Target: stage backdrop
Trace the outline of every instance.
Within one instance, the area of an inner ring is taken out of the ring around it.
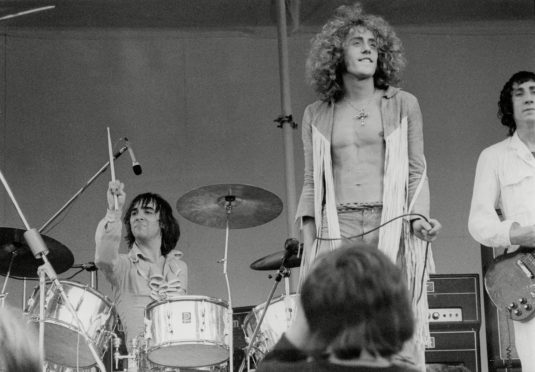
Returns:
[[[273,192],[286,202],[282,132],[273,121],[280,113],[280,104],[276,30],[259,33],[219,32],[195,34],[172,31],[65,30],[61,31],[29,30],[4,34],[0,40],[0,167],[31,226],[38,229],[108,160],[106,127],[110,127],[113,140],[128,136],[143,167],[143,175],[133,175],[127,153],[120,157],[115,164],[117,178],[126,183],[127,200],[144,191],[158,192],[174,206],[179,198],[192,189],[208,185],[234,183],[257,186]],[[485,147],[504,138],[506,132],[496,120],[498,92],[513,72],[535,68],[535,30],[528,24],[499,24],[445,25],[441,27],[397,27],[406,48],[408,63],[402,87],[418,96],[424,117],[425,146],[432,199],[432,215],[445,226],[434,246],[438,273],[481,273],[479,245],[470,238],[466,227],[477,155]],[[279,217],[264,225],[230,231],[228,270],[234,307],[264,303],[273,282],[266,272],[253,271],[248,267],[254,260],[281,250],[288,235],[285,210]],[[179,216],[182,234],[179,246],[189,267],[189,294],[228,299],[222,265],[217,262],[224,256],[225,230],[196,225]],[[106,210],[105,192],[111,174],[107,172],[95,181],[45,233],[70,248],[77,264],[94,260],[94,229]],[[304,82],[304,61],[312,33],[299,33],[289,39],[293,115],[299,124],[305,107],[316,96]],[[25,228],[3,187],[0,191],[0,227]],[[7,284],[8,304],[22,306],[22,282],[12,280]],[[298,190],[302,181],[303,161],[299,127],[294,133]],[[101,275],[98,290],[110,295],[109,286]],[[89,283],[89,274],[83,273],[73,279]],[[28,283],[28,297],[36,282]],[[71,269],[60,277],[73,275]]]

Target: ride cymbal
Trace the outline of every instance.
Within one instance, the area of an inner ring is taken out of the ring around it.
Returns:
[[[177,202],[176,206],[179,214],[194,223],[205,226],[223,229],[227,227],[227,221],[230,229],[248,228],[261,225],[270,221],[275,218],[282,212],[283,204],[279,197],[268,191],[254,186],[239,184],[220,184],[202,187],[191,191],[182,196]]]
[[[37,268],[43,264],[42,259],[36,259],[33,254],[24,237],[25,230],[13,228],[0,228],[0,275],[6,276],[8,272],[10,263],[13,258],[10,274],[10,277],[19,278],[38,278]],[[42,235],[42,237],[49,251],[47,257],[55,271],[58,274],[62,273],[71,268],[74,262],[74,257],[70,250],[65,246],[52,238]]]

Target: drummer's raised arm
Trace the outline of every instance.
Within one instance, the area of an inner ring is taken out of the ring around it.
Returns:
[[[109,183],[107,194],[107,202],[108,206],[106,215],[99,223],[95,235],[95,242],[96,246],[95,253],[95,262],[98,268],[106,272],[113,271],[113,267],[117,263],[119,255],[119,250],[122,234],[122,226],[121,217],[126,195],[124,191],[124,184],[117,180]],[[116,211],[114,199],[117,195],[118,208]]]

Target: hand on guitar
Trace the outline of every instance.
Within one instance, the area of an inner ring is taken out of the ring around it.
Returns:
[[[521,225],[516,222],[511,225],[509,234],[510,236],[510,241],[512,245],[518,245],[526,247],[535,247],[535,225],[523,226],[519,226]]]

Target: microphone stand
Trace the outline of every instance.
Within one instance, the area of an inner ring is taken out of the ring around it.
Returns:
[[[41,232],[53,221],[77,198],[88,188],[88,186],[92,184],[97,178],[101,174],[109,167],[110,163],[108,160],[95,174],[95,175],[91,177],[87,183],[79,190],[59,209],[38,231]],[[113,153],[113,159],[117,159],[121,154],[125,152],[128,148],[127,146],[123,146],[122,148],[118,150],[114,155]]]
[[[60,292],[62,299],[77,322],[80,332],[87,344],[92,354],[97,365],[102,371],[106,370],[104,365],[98,354],[93,342],[89,337],[70,300],[66,294],[61,283],[58,279],[55,271],[47,257],[49,252],[43,239],[37,230],[30,227],[17,202],[10,188],[1,171],[0,172],[0,178],[14,205],[19,215],[27,230],[23,235],[36,259],[41,259],[44,263],[38,268],[38,272],[40,280],[40,304],[39,327],[39,340],[40,354],[43,360],[45,356],[44,349],[44,326],[45,322],[44,317],[45,283],[46,276],[54,282]]]
[[[254,343],[270,304],[272,300],[277,287],[283,277],[286,278],[290,276],[291,271],[285,266],[288,255],[287,251],[284,256],[280,267],[277,274],[274,279],[275,281],[266,302],[260,318],[249,341],[249,343],[245,350],[244,354],[245,354],[239,369],[239,372],[242,372],[245,366],[246,361],[247,363],[247,371],[251,370],[250,369],[250,362],[251,352],[254,346]]]

